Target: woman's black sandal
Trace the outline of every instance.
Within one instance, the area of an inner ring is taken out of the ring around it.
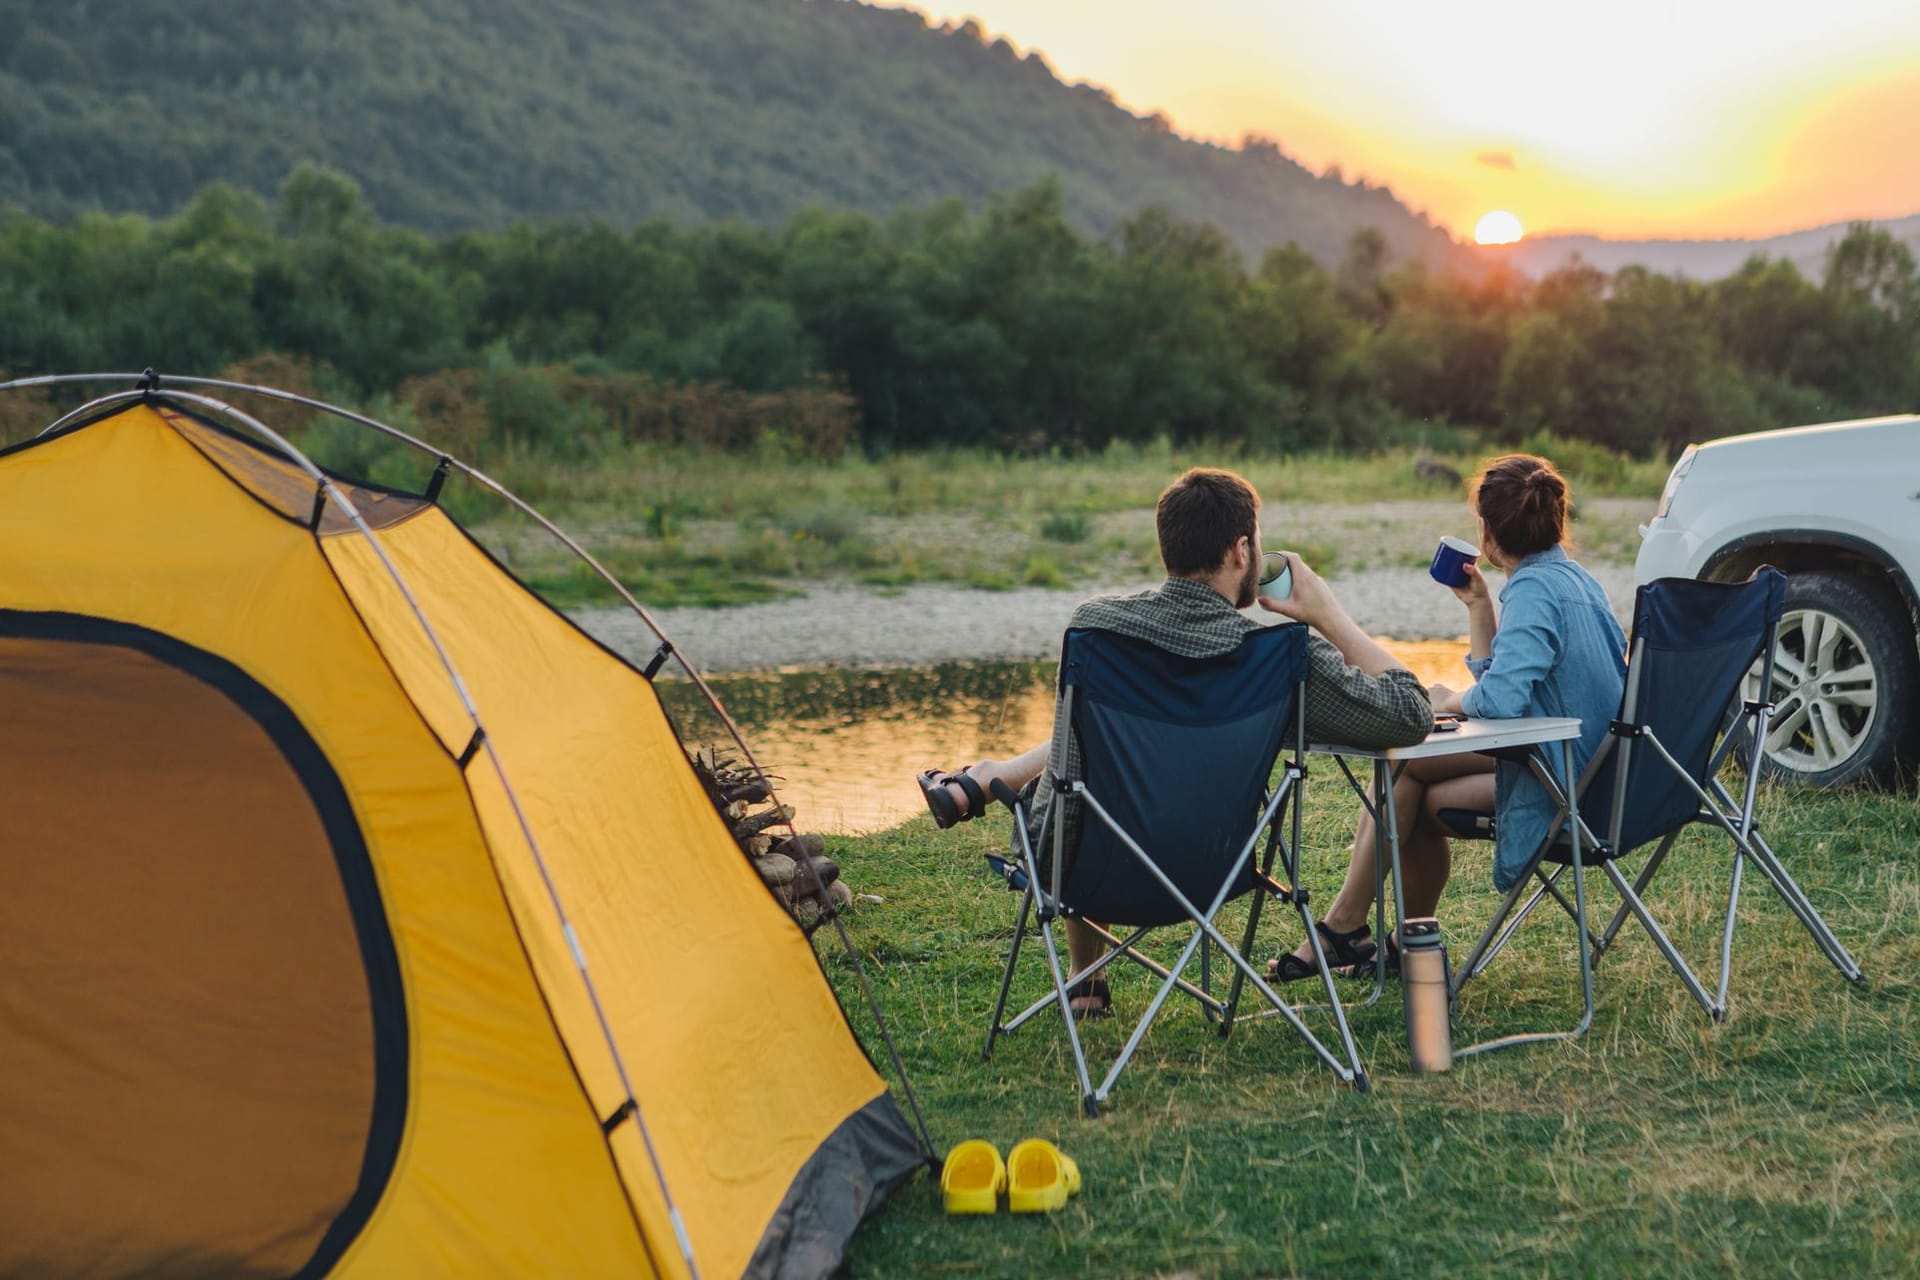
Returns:
[[[1337,976],[1360,977],[1369,974],[1376,954],[1376,946],[1368,940],[1370,929],[1366,924],[1345,933],[1335,933],[1321,920],[1315,923],[1330,970]],[[1292,953],[1287,953],[1269,962],[1266,974],[1271,981],[1291,982],[1317,976],[1318,970],[1314,964]]]
[[[986,794],[980,786],[967,772],[947,773],[936,770],[927,770],[916,775],[923,797],[939,828],[946,829],[958,823],[972,820],[984,810],[988,802]],[[957,785],[967,798],[968,808],[962,812],[947,790],[948,784]]]
[[[1349,932],[1335,933],[1323,921],[1316,921],[1315,927],[1321,938],[1323,947],[1331,964],[1346,966],[1371,963],[1378,949],[1370,940],[1370,927],[1364,924]]]
[[[1374,949],[1369,946],[1367,958],[1335,972],[1337,976],[1364,979],[1374,977],[1376,968]],[[1393,935],[1389,932],[1385,948],[1384,977],[1397,977],[1401,971],[1401,950]]]

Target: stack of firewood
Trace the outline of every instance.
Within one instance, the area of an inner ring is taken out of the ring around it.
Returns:
[[[824,853],[824,840],[819,834],[793,832],[793,806],[773,804],[769,783],[754,770],[710,744],[691,753],[695,772],[734,838],[761,877],[783,903],[805,921],[827,906],[845,910],[855,900],[851,890],[840,878],[840,867]]]

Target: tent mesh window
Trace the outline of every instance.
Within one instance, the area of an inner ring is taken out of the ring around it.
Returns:
[[[286,755],[283,723],[268,731],[280,706],[258,707],[154,652],[48,632],[86,632],[91,620],[0,613],[0,789],[8,881],[0,906],[8,962],[0,972],[0,1022],[48,1034],[0,1036],[0,1074],[15,1105],[0,1120],[11,1153],[0,1236],[55,1273],[295,1274],[352,1205],[377,1136],[376,1013],[337,842],[358,829],[328,819],[338,779],[311,776],[318,753]]]

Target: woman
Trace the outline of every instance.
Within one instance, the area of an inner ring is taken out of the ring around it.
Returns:
[[[1578,716],[1583,728],[1573,752],[1576,775],[1597,747],[1618,709],[1624,680],[1626,640],[1601,588],[1567,553],[1568,485],[1548,460],[1519,454],[1493,458],[1473,477],[1470,500],[1485,560],[1508,573],[1498,612],[1477,564],[1467,564],[1468,585],[1452,589],[1468,609],[1469,669],[1478,683],[1461,693],[1439,683],[1430,689],[1435,714],[1462,713],[1475,718]],[[1524,766],[1474,753],[1409,762],[1394,790],[1408,916],[1432,916],[1450,871],[1451,852],[1440,810],[1461,809],[1497,813],[1494,885],[1505,891],[1519,878],[1557,811],[1551,799]],[[1336,956],[1372,955],[1365,936],[1374,893],[1375,833],[1370,819],[1362,817],[1345,883],[1324,918]],[[1291,980],[1315,972],[1305,946],[1274,963],[1274,977]],[[1397,947],[1388,940],[1388,965],[1397,963]],[[1352,971],[1370,974],[1372,965],[1361,963]]]

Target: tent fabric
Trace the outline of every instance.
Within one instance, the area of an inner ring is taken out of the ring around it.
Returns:
[[[849,1028],[806,939],[761,885],[706,801],[649,683],[511,580],[434,503],[360,486],[380,543],[414,597],[406,600],[367,539],[341,521],[312,518],[313,481],[252,444],[168,405],[163,395],[0,458],[0,866],[0,1275],[685,1275],[669,1196],[703,1275],[812,1274],[835,1265],[857,1221],[921,1163],[924,1155]],[[486,727],[485,748],[415,608],[440,636]],[[575,942],[598,987],[597,1011],[572,958]],[[616,1050],[640,1112],[627,1115]],[[548,876],[575,935],[560,930]]]

